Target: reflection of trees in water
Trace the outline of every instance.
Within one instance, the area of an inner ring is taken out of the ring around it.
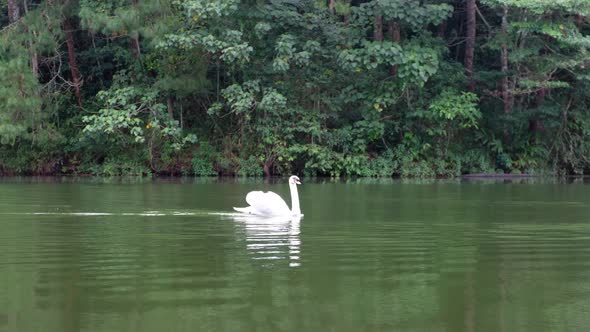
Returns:
[[[282,330],[357,330],[500,331],[525,330],[583,330],[587,324],[590,262],[587,189],[583,186],[519,186],[478,182],[458,185],[314,185],[305,194],[307,219],[304,262],[299,220],[263,220],[250,216],[126,216],[24,215],[4,216],[0,241],[0,292],[0,331],[77,330],[110,331],[121,329],[128,331],[197,330],[211,331]],[[58,207],[66,211],[128,211],[166,208],[172,200],[179,206],[189,206],[193,200],[208,206],[222,205],[221,196],[233,188],[187,191],[181,186],[62,186],[0,187],[4,211],[53,211],[47,207]]]
[[[231,217],[236,221],[242,223],[244,227],[248,251],[252,254],[254,259],[266,261],[270,263],[274,263],[274,261],[288,259],[290,267],[296,267],[301,265],[300,258],[300,247],[301,243],[300,236],[300,225],[301,217],[293,216],[265,218],[251,215],[236,215]]]
[[[25,310],[32,316],[43,317],[42,321],[52,329],[66,331],[77,331],[83,326],[91,326],[93,331],[107,331],[122,323],[128,331],[160,331],[164,329],[180,330],[187,326],[199,326],[206,330],[240,330],[244,323],[243,318],[219,320],[218,318],[250,313],[248,303],[258,303],[263,287],[252,298],[248,297],[254,287],[252,275],[258,275],[256,268],[265,265],[279,268],[283,271],[300,265],[300,219],[276,220],[236,219],[236,223],[204,219],[196,221],[194,217],[141,217],[93,216],[82,220],[77,216],[41,216],[45,222],[33,224],[40,238],[33,249],[38,255],[37,279],[24,282],[32,289],[31,307]],[[245,241],[236,241],[234,228],[239,229]],[[277,293],[272,291],[272,301],[277,301]],[[9,327],[17,320],[9,317]],[[183,317],[176,322],[170,317]],[[22,297],[14,293],[11,298]],[[99,206],[98,211],[107,209]]]
[[[123,326],[126,331],[145,331],[180,330],[184,326],[206,326],[202,319],[212,312],[221,315],[228,315],[240,304],[244,291],[231,278],[233,271],[247,269],[240,261],[228,263],[228,257],[219,254],[235,243],[231,223],[212,222],[207,225],[195,221],[193,217],[124,217],[100,216],[82,219],[76,216],[38,216],[44,222],[33,224],[39,235],[38,245],[34,248],[36,265],[35,280],[13,280],[12,284],[26,285],[31,288],[30,307],[26,307],[22,314],[29,316],[40,317],[49,330],[76,331],[85,325],[94,331],[112,331],[115,326]],[[31,320],[32,328],[23,330],[38,330],[35,320]],[[14,294],[11,298],[28,298]],[[187,317],[177,321],[170,317]],[[203,330],[216,330],[212,327]]]

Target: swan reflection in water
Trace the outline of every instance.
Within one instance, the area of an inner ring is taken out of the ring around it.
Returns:
[[[300,248],[301,244],[300,235],[300,226],[301,216],[287,216],[263,217],[254,215],[238,214],[234,214],[231,219],[244,225],[245,232],[248,251],[258,260],[266,260],[273,261],[288,258],[290,267],[297,267],[301,265],[300,258]]]

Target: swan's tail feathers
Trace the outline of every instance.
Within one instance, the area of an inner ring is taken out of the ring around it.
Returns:
[[[245,207],[243,208],[233,207],[234,210],[241,213],[251,214],[253,213],[252,208],[253,207]]]

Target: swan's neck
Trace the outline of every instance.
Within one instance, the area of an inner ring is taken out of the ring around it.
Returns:
[[[290,192],[291,196],[292,208],[291,210],[293,215],[300,215],[301,213],[299,200],[297,186],[296,184],[290,184]]]

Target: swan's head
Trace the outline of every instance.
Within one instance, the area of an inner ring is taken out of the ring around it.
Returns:
[[[299,177],[292,175],[289,179],[289,184],[301,184]]]

